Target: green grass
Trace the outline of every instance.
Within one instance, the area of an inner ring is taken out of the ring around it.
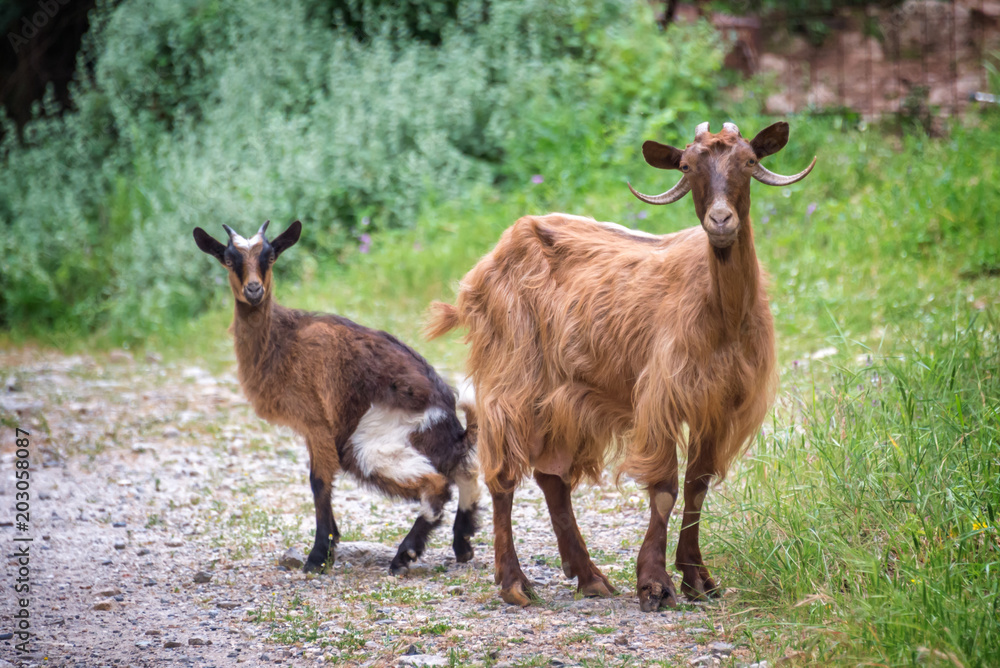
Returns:
[[[787,631],[786,641],[822,664],[876,661],[889,665],[950,664],[968,666],[994,666],[1000,649],[1000,533],[997,526],[1000,492],[1000,348],[995,314],[963,313],[953,325],[897,347],[892,355],[876,356],[871,365],[833,365],[789,378],[792,391],[787,409],[776,410],[773,427],[758,439],[751,455],[714,509],[711,548],[746,607],[740,622],[750,629],[772,626],[777,620]]]

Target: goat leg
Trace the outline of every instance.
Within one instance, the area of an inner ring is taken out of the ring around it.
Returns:
[[[414,562],[424,553],[430,534],[441,523],[444,507],[450,499],[450,491],[448,483],[440,474],[430,474],[421,480],[421,511],[410,531],[401,543],[390,565],[390,572],[394,575],[401,575],[407,571],[410,563]]]
[[[310,485],[313,492],[316,517],[316,529],[314,545],[303,568],[304,572],[322,572],[328,565],[333,563],[335,558],[335,547],[341,537],[333,516],[332,507],[332,475],[323,475],[311,467],[310,472]]]
[[[710,475],[699,462],[693,462],[688,465],[684,487],[685,504],[681,531],[677,549],[675,567],[682,572],[682,591],[690,600],[703,600],[720,597],[721,593],[704,564],[700,549],[699,525],[701,508],[709,485]]]
[[[453,528],[453,548],[457,563],[466,563],[474,557],[474,549],[470,541],[479,527],[478,513],[479,511],[478,500],[481,492],[477,472],[469,472],[455,477],[459,492],[458,507]]]
[[[618,593],[606,576],[593,564],[579,529],[572,506],[570,486],[560,477],[536,470],[534,476],[537,483],[544,493],[562,561],[562,568],[567,578],[577,577],[578,583],[577,593],[584,596],[601,597],[608,597]]]
[[[490,485],[493,504],[495,563],[495,583],[499,585],[501,598],[507,603],[524,607],[530,605],[532,601],[538,599],[520,566],[513,542],[511,516],[514,491],[514,483],[509,480],[498,480],[495,485]],[[505,491],[494,491],[498,488]]]
[[[676,470],[672,480],[649,485],[650,507],[650,522],[637,561],[637,592],[640,603],[640,609],[645,612],[655,612],[662,606],[674,608],[678,605],[675,589],[670,575],[666,570],[666,541],[668,522],[677,497],[678,488]]]

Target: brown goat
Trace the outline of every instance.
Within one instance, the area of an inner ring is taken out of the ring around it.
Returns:
[[[339,532],[331,510],[332,478],[342,469],[363,483],[393,497],[421,501],[420,514],[389,567],[397,575],[424,552],[429,533],[440,523],[453,481],[460,490],[452,544],[458,562],[471,560],[474,550],[469,540],[475,532],[479,482],[474,457],[474,415],[465,406],[470,428],[464,430],[457,417],[454,392],[419,354],[385,332],[372,330],[335,315],[299,311],[282,307],[272,299],[272,266],[277,257],[298,240],[302,225],[297,221],[270,243],[265,236],[267,222],[249,241],[224,225],[230,239],[226,246],[198,227],[193,231],[198,247],[226,266],[236,306],[232,328],[241,387],[259,416],[272,423],[288,426],[304,436],[310,457],[310,479],[316,511],[316,539],[303,570],[318,571],[333,561]]]
[[[505,231],[495,248],[462,279],[456,305],[435,304],[428,332],[432,338],[456,327],[467,327],[468,369],[475,389],[480,461],[493,497],[496,581],[505,601],[526,606],[534,595],[515,554],[510,517],[514,488],[530,470],[545,494],[566,577],[577,577],[579,593],[606,597],[615,590],[590,559],[571,508],[570,491],[584,476],[597,481],[610,454],[624,455],[618,470],[648,487],[652,515],[637,562],[638,595],[644,612],[677,604],[674,587],[665,567],[667,523],[678,494],[678,446],[687,448],[683,522],[676,557],[684,594],[696,599],[720,593],[703,562],[699,545],[699,514],[711,477],[721,478],[762,422],[773,395],[775,352],[765,275],[756,258],[750,216],[750,177],[772,185],[786,185],[805,177],[813,166],[793,177],[781,177],[762,168],[757,161],[783,148],[789,135],[787,123],[773,124],[748,143],[731,122],[715,135],[704,122],[684,150],[647,141],[642,154],[652,166],[684,172],[678,184],[660,197],[637,196],[653,205],[675,202],[690,190],[701,225],[659,237],[586,218],[557,214],[523,217]]]

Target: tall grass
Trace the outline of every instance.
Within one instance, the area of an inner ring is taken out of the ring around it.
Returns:
[[[711,546],[737,590],[743,609],[767,614],[756,619],[747,611],[741,624],[749,630],[781,624],[775,636],[795,645],[808,663],[845,664],[995,666],[1000,656],[1000,483],[1000,340],[995,312],[982,314],[959,308],[953,325],[937,329],[927,337],[899,344],[891,355],[874,351],[861,363],[800,367],[787,374],[783,399],[737,479],[724,488]]]

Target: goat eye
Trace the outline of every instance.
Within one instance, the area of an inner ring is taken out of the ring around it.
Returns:
[[[688,172],[689,170],[689,166],[686,164],[680,166],[680,168],[682,172]]]
[[[747,165],[749,166],[753,166],[756,164],[756,160],[754,159],[750,159],[747,161]]]

